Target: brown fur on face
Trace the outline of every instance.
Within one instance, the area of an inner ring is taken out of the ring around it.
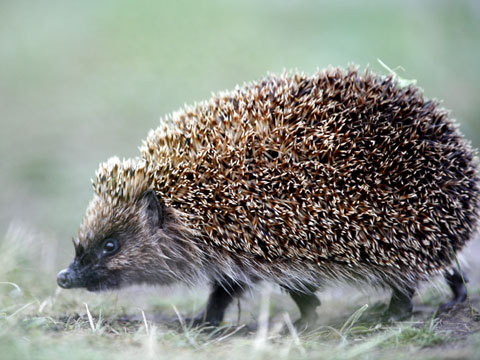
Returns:
[[[95,290],[118,287],[130,284],[148,283],[167,284],[177,281],[190,274],[200,259],[200,250],[195,248],[191,241],[186,241],[185,236],[193,235],[191,231],[184,229],[179,222],[176,210],[164,208],[153,191],[146,191],[139,198],[128,201],[117,201],[113,202],[103,197],[96,195],[89,205],[83,222],[80,228],[78,238],[75,243],[76,255],[74,262],[77,274],[81,277],[80,282],[85,284],[88,289]],[[102,246],[107,239],[113,239],[118,242],[119,249],[114,255],[102,255]],[[95,271],[84,271],[85,267]]]

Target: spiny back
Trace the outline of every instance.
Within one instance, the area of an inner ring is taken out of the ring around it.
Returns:
[[[174,114],[169,123],[151,132],[141,148],[142,156],[154,171],[154,188],[166,204],[192,215],[190,225],[202,234],[200,240],[211,246],[220,247],[234,253],[250,254],[268,261],[284,260],[344,263],[351,266],[369,264],[414,273],[439,271],[452,261],[452,250],[460,249],[470,237],[476,222],[478,202],[478,181],[474,153],[436,102],[424,99],[420,90],[412,86],[402,88],[390,77],[380,77],[367,72],[361,75],[355,70],[332,69],[309,77],[302,74],[285,74],[268,78],[218,95],[210,100]]]

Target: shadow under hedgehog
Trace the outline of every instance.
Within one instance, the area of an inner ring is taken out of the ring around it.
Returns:
[[[329,69],[309,77],[302,74],[286,74],[268,77],[175,113],[158,128],[151,131],[141,147],[141,157],[121,161],[115,157],[101,165],[93,182],[95,192],[74,242],[75,258],[72,264],[58,274],[58,284],[64,288],[84,287],[93,291],[140,283],[165,284],[180,282],[192,285],[207,279],[213,287],[204,311],[194,322],[219,325],[227,307],[245,288],[264,280],[276,283],[287,290],[300,309],[299,326],[311,324],[317,319],[316,308],[320,303],[314,292],[327,282],[342,281],[357,284],[365,283],[394,290],[387,313],[398,318],[411,311],[414,292],[419,283],[443,272],[455,296],[446,306],[465,301],[466,294],[461,275],[453,266],[455,253],[462,249],[476,228],[479,199],[479,180],[474,152],[458,131],[456,125],[435,101],[424,99],[422,91],[413,86],[401,87],[392,76],[379,76],[367,71],[360,75],[356,69]]]

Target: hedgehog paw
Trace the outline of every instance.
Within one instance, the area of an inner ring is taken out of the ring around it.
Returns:
[[[413,307],[409,307],[411,308],[399,309],[387,309],[382,315],[382,320],[387,322],[394,321],[400,321],[404,320],[408,318],[412,315],[413,311]]]
[[[317,327],[316,326],[318,319],[318,314],[314,313],[307,316],[303,316],[296,320],[293,324],[295,328],[298,332],[308,332],[313,330]]]
[[[193,328],[206,327],[217,327],[220,325],[221,321],[220,319],[210,318],[204,317],[204,313],[200,313],[200,314],[192,318],[186,318],[185,321],[185,325]]]
[[[382,315],[382,319],[386,321],[401,321],[406,319],[412,315],[413,311],[413,302],[409,301],[400,302],[392,301],[387,309]]]
[[[406,288],[401,290],[393,286],[391,299],[389,305],[387,309],[382,316],[382,319],[389,321],[398,321],[403,320],[407,318],[412,314],[413,310],[413,304],[412,300],[415,290],[412,288]]]
[[[464,292],[456,296],[455,296],[449,301],[445,303],[440,305],[438,308],[438,312],[442,312],[452,308],[453,307],[458,304],[460,304],[464,302],[466,300],[467,296],[466,292]]]

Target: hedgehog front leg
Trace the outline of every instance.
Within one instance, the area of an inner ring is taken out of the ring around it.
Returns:
[[[241,295],[244,289],[241,283],[224,283],[214,282],[213,285],[212,290],[208,298],[205,310],[195,317],[192,322],[194,326],[207,325],[218,326],[223,319],[225,311],[234,298]]]
[[[306,289],[308,290],[303,291],[288,289],[287,290],[294,301],[298,307],[300,311],[301,316],[294,324],[297,329],[302,330],[307,329],[316,323],[318,316],[316,312],[316,308],[322,304],[315,294],[315,289]]]
[[[413,304],[412,299],[416,289],[409,287],[400,290],[400,289],[392,285],[392,294],[389,306],[385,313],[385,317],[392,319],[399,320],[404,318],[408,316],[412,312],[413,308]]]

